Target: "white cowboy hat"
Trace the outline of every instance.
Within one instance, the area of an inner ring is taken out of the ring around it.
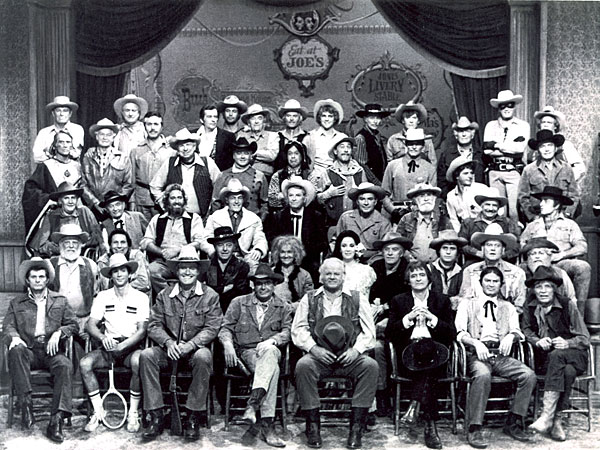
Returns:
[[[350,143],[353,151],[356,147],[356,140],[348,136],[344,136],[338,140],[332,147],[328,152],[328,156],[332,159],[336,160],[336,154],[335,156],[334,151],[341,143],[346,142]]]
[[[290,99],[285,102],[284,106],[278,109],[278,114],[281,119],[288,112],[295,112],[299,113],[305,120],[308,115],[308,110],[304,107],[302,107],[298,101],[294,99]]]
[[[323,99],[325,100],[320,100],[315,103],[313,110],[315,121],[317,118],[317,114],[320,108],[324,106],[330,106],[338,112],[339,118],[337,124],[342,123],[344,115],[343,109],[340,103],[337,102],[332,99]]]
[[[475,122],[470,121],[466,116],[461,116],[457,122],[452,125],[453,130],[462,129],[466,129],[479,130],[479,125]]]
[[[406,194],[409,199],[411,199],[422,193],[431,193],[438,197],[441,193],[443,191],[439,188],[434,186],[429,183],[425,182],[420,182],[415,185],[412,189],[408,190],[407,194]]]
[[[83,231],[79,225],[71,223],[68,223],[61,226],[60,231],[51,233],[50,240],[55,243],[59,243],[63,238],[77,238],[83,245],[87,242],[89,238],[89,234]]]
[[[270,118],[270,111],[262,107],[261,105],[257,104],[252,104],[245,113],[241,115],[241,119],[244,124],[248,124],[250,117],[256,115],[260,114],[262,115],[266,117],[264,118]]]
[[[316,195],[316,191],[314,185],[309,181],[304,179],[299,176],[292,176],[291,178],[283,181],[281,187],[283,195],[287,198],[287,193],[290,187],[297,187],[303,189],[305,193],[305,206],[307,206],[315,199]]]
[[[560,128],[563,128],[566,122],[566,116],[561,112],[556,110],[551,106],[546,106],[540,111],[536,111],[534,114],[534,119],[539,120],[545,116],[549,116],[554,118],[558,124]]]
[[[410,129],[406,130],[405,136],[400,136],[400,139],[405,142],[423,141],[426,139],[431,139],[432,135],[425,135],[423,128],[416,128],[414,129]]]
[[[415,103],[415,102],[411,100],[404,104],[399,105],[394,113],[394,117],[401,123],[403,116],[402,118],[404,112],[413,111],[417,113],[419,122],[423,122],[427,118],[428,114],[426,109],[423,105],[419,103]]]
[[[138,263],[135,261],[128,261],[126,256],[120,253],[116,253],[110,256],[108,266],[101,268],[100,271],[103,276],[107,278],[110,278],[112,271],[122,267],[127,267],[130,274],[136,272],[138,268]]]
[[[460,156],[452,160],[446,172],[446,180],[449,182],[454,182],[453,178],[455,171],[462,167],[466,165],[473,164],[474,162],[471,156]]]
[[[170,270],[175,273],[179,264],[182,263],[196,263],[199,269],[202,267],[202,263],[198,255],[198,253],[195,247],[191,245],[184,245],[181,249],[179,254],[177,258],[167,260],[166,263]]]
[[[19,265],[18,272],[18,280],[22,283],[20,284],[26,285],[26,275],[30,270],[35,269],[37,270],[42,269],[46,269],[48,276],[48,284],[51,284],[55,277],[55,271],[50,261],[50,260],[41,258],[41,257],[34,256],[29,260],[25,260]]]
[[[73,112],[78,110],[79,106],[78,104],[70,100],[69,96],[55,96],[52,102],[48,103],[45,107],[47,111],[51,111],[55,108],[60,107],[69,107]]]
[[[508,199],[500,194],[498,189],[493,187],[488,187],[485,192],[479,195],[474,196],[475,202],[480,205],[484,202],[490,200],[498,202],[500,209],[508,204]]]
[[[196,143],[200,142],[200,136],[195,133],[191,133],[187,128],[184,128],[178,131],[177,131],[175,135],[168,138],[168,142],[171,147],[177,150],[178,144],[182,142],[196,142]]]
[[[248,107],[246,103],[240,100],[237,96],[233,95],[229,95],[222,101],[217,103],[217,110],[221,115],[227,107],[237,107],[239,114],[242,114],[248,110]]]
[[[113,105],[113,109],[118,117],[122,117],[122,110],[123,106],[127,103],[135,103],[139,107],[140,113],[140,119],[144,118],[148,111],[148,104],[146,100],[133,94],[128,94],[116,100]]]
[[[235,178],[231,178],[227,184],[227,185],[222,188],[219,193],[219,198],[224,205],[226,204],[226,199],[229,195],[233,194],[237,194],[241,193],[244,198],[244,204],[248,201],[250,195],[250,191],[247,187],[243,185],[239,179]]]
[[[507,249],[513,248],[517,248],[517,238],[511,233],[504,233],[502,227],[497,223],[491,223],[486,228],[484,232],[475,232],[471,237],[471,245],[477,248],[481,248],[482,245],[489,240],[497,240],[503,243]]]
[[[518,95],[514,94],[511,90],[503,90],[498,93],[497,98],[490,99],[490,103],[493,108],[498,108],[498,105],[513,102],[517,104],[521,103],[523,99],[522,95]]]
[[[100,130],[101,129],[109,129],[113,131],[116,134],[119,130],[118,126],[108,118],[104,118],[100,120],[95,124],[91,125],[89,129],[90,135],[94,136],[96,132]]]
[[[348,191],[348,196],[351,200],[356,201],[358,197],[362,194],[366,193],[370,193],[374,194],[377,199],[381,200],[386,197],[387,194],[385,190],[379,186],[369,182],[363,182]]]

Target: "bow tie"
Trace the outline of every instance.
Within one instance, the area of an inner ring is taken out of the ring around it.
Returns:
[[[494,322],[496,321],[496,317],[494,311],[497,307],[495,303],[490,300],[489,300],[484,303],[485,317],[486,319],[488,316],[488,312],[490,313],[491,317]]]
[[[417,160],[411,160],[408,164],[408,173],[411,173],[416,171],[416,168],[420,167],[419,166],[416,161]]]
[[[297,219],[301,219],[302,217],[302,215],[298,214],[293,214],[292,212],[291,216],[292,218]]]
[[[116,220],[114,223],[116,229],[122,229],[124,228],[124,224],[123,220]]]

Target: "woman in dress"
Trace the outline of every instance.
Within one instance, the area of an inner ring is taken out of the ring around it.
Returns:
[[[276,168],[279,160],[280,169],[275,172],[270,182],[268,192],[268,201],[271,212],[275,212],[282,209],[285,205],[282,190],[282,183],[294,176],[299,176],[304,179],[308,179],[310,171],[309,167],[310,161],[307,155],[307,150],[305,145],[298,141],[290,141],[284,147],[276,162]]]
[[[345,266],[345,273],[344,290],[357,291],[360,295],[361,300],[368,301],[371,287],[377,279],[376,275],[373,269],[368,265],[359,263],[359,250],[360,238],[353,230],[347,230],[340,233],[337,237],[335,246],[333,256],[342,260]]]
[[[281,235],[274,239],[271,252],[274,271],[284,276],[284,281],[275,286],[275,294],[284,301],[290,302],[295,309],[302,297],[310,290],[314,289],[313,281],[309,273],[300,266],[305,255],[305,250],[299,238],[291,235]]]

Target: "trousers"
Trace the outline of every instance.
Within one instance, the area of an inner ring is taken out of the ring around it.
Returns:
[[[540,372],[545,373],[544,390],[551,391],[561,392],[557,410],[561,411],[569,408],[569,400],[572,386],[577,376],[585,372],[587,368],[587,351],[579,349],[570,348],[566,349],[554,349],[549,352],[536,351],[536,359],[539,363],[538,365]]]
[[[248,368],[254,374],[252,384],[252,389],[265,389],[266,394],[261,403],[260,410],[262,418],[271,418],[275,417],[276,404],[277,398],[277,390],[280,372],[279,362],[281,357],[281,351],[275,346],[270,346],[259,355],[256,349],[246,349],[241,352],[241,358]]]

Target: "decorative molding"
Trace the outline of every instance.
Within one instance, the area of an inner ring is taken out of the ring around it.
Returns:
[[[201,27],[187,27],[183,29],[179,36],[183,38],[190,38],[210,36],[214,34],[225,36],[264,36],[273,34],[278,35],[289,35],[286,31],[280,27],[266,26],[254,26],[252,27],[219,27],[208,29]],[[330,24],[319,33],[321,35],[344,35],[367,34],[397,34],[390,25],[332,25]]]

